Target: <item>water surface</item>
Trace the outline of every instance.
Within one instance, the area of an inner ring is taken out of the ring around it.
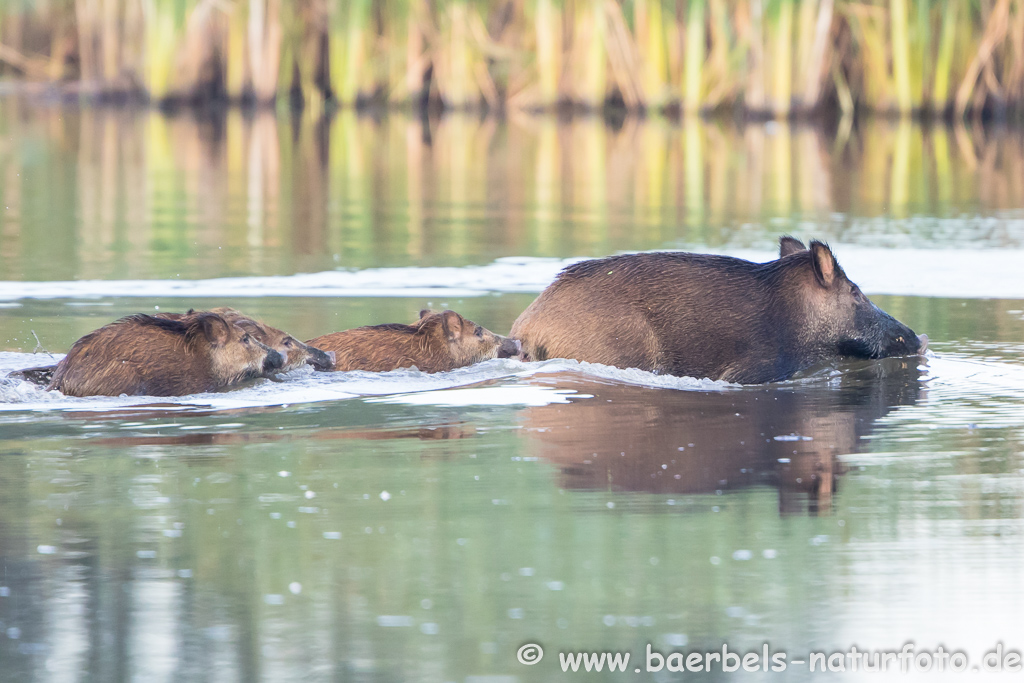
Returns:
[[[326,122],[231,114],[211,121],[141,112],[36,108],[0,99],[0,352],[0,373],[56,360],[77,337],[127,313],[229,304],[304,338],[359,325],[412,320],[422,306],[449,307],[501,334],[566,260],[630,250],[685,247],[769,259],[779,232],[829,239],[850,274],[880,306],[932,339],[929,357],[821,366],[782,384],[746,387],[561,361],[529,365],[506,359],[438,375],[299,372],[241,390],[176,399],[118,398],[68,399],[0,378],[0,678],[7,680],[299,680],[435,681],[560,679],[559,651],[721,650],[826,651],[862,648],[962,649],[975,665],[995,644],[1023,648],[1021,564],[1024,559],[1024,296],[1014,262],[1024,246],[1024,145],[1013,131],[930,128],[865,121],[849,130],[633,121],[612,129],[595,120],[360,119],[346,113]],[[529,669],[515,660],[519,646],[542,643],[545,659]],[[631,673],[610,676],[673,681],[673,676]]]

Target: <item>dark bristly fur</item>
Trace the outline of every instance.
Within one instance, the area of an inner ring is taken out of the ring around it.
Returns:
[[[59,362],[48,387],[72,396],[109,395],[137,395],[174,396],[212,391],[232,386],[280,369],[284,361],[281,354],[256,340],[249,333],[214,313],[197,313],[177,319],[140,314],[125,317],[84,336],[73,344],[66,357]]]
[[[744,383],[760,383],[784,379],[817,363],[845,356],[877,358],[918,353],[927,341],[873,305],[845,275],[826,244],[814,241],[808,249],[792,237],[780,240],[780,259],[762,264],[724,256],[669,252],[623,255],[571,264],[516,320],[509,336],[522,341],[525,358],[532,360],[560,357],[683,376],[706,377]]]
[[[336,354],[335,370],[342,371],[360,370],[379,372],[414,366],[427,373],[446,371],[497,357],[511,357],[519,354],[519,344],[513,340],[497,335],[449,310],[439,313],[423,310],[419,320],[412,325],[390,324],[363,327],[321,336],[306,343]]]
[[[31,383],[41,387],[46,387],[50,382],[56,369],[56,364],[53,365],[33,367],[11,372],[7,377]]]

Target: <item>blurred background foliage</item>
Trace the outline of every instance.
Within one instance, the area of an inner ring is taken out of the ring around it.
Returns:
[[[58,91],[91,97],[143,97],[163,103],[244,101],[282,106],[300,103],[315,113],[334,105],[382,104],[520,110],[621,108],[681,112],[736,110],[758,117],[781,117],[822,111],[945,114],[1024,116],[1024,4],[1020,0],[425,0],[7,0],[0,5],[0,72],[8,78],[60,86]]]

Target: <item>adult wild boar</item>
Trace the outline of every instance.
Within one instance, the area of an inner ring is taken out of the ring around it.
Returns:
[[[336,355],[335,371],[361,370],[379,372],[414,366],[427,373],[447,371],[497,357],[501,358],[516,356],[520,351],[519,343],[491,332],[453,311],[437,312],[422,310],[418,321],[412,325],[388,324],[362,327],[324,335],[306,342]]]
[[[280,369],[285,361],[281,354],[255,339],[251,334],[214,313],[204,312],[171,319],[140,314],[125,317],[84,336],[73,344],[66,357],[58,363],[48,388],[72,396],[111,395],[137,395],[174,396],[213,391],[242,383]]]
[[[669,252],[621,255],[576,263],[566,268],[514,322],[510,336],[521,341],[525,358],[535,360],[559,357],[681,376],[706,377],[741,383],[761,383],[782,380],[815,364],[844,357],[875,358],[916,354],[926,349],[927,337],[921,337],[874,305],[846,275],[825,243],[812,241],[809,249],[792,237],[781,238],[779,259],[761,264],[724,256]]]
[[[278,351],[284,359],[284,364],[280,369],[274,370],[273,374],[284,373],[302,366],[308,364],[319,370],[332,370],[335,355],[303,343],[281,330],[274,328],[229,307],[218,307],[209,311],[217,314],[248,332],[260,342]],[[184,314],[165,313],[155,316],[173,319],[177,319],[198,314],[193,308]]]

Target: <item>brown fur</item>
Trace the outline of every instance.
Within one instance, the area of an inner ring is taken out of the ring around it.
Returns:
[[[874,306],[844,274],[827,245],[813,241],[809,249],[790,236],[780,240],[780,258],[762,265],[730,257],[676,252],[629,254],[581,262],[568,266],[514,322],[509,336],[522,341],[525,360],[564,358],[668,374],[713,378],[742,383],[760,383],[781,380],[821,362],[831,362],[843,357],[878,358],[919,353],[928,341]]]
[[[72,396],[109,395],[137,395],[174,396],[212,391],[235,385],[280,368],[283,363],[282,355],[255,339],[249,333],[214,313],[205,312],[183,316],[179,319],[141,315],[128,316],[86,335],[74,343],[66,356],[57,366],[48,388]]]
[[[326,353],[318,348],[305,344],[279,329],[271,327],[230,307],[218,307],[209,311],[217,314],[248,332],[260,342],[279,352],[285,359],[285,364],[281,369],[274,371],[274,374],[285,373],[309,363],[319,370],[331,370],[334,362],[333,354]],[[185,314],[166,313],[155,316],[171,319],[177,319],[196,314],[195,309],[191,309]]]
[[[520,346],[517,342],[495,334],[450,310],[439,313],[425,310],[418,321],[412,325],[390,324],[363,327],[324,335],[311,340],[306,343],[336,354],[335,370],[342,371],[361,370],[379,372],[414,366],[427,373],[447,371],[497,357],[509,357],[518,355]]]

